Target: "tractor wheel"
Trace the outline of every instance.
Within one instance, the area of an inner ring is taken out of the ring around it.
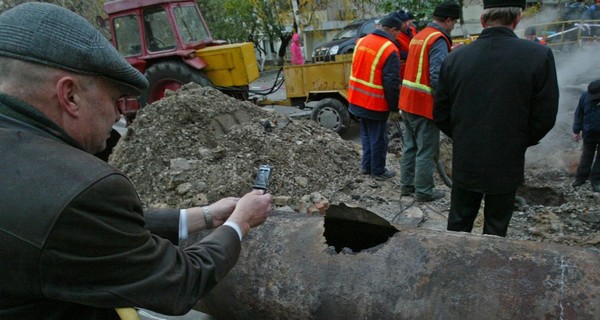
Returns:
[[[345,133],[348,129],[350,124],[350,115],[345,105],[340,100],[333,98],[325,98],[325,99],[318,101],[312,111],[311,118],[321,126],[332,130],[341,135]]]
[[[157,63],[153,65],[146,70],[145,74],[149,82],[149,88],[142,93],[140,101],[141,106],[154,102],[163,98],[166,90],[170,90],[175,91],[185,84],[192,82],[198,83],[202,86],[211,86],[210,82],[201,71],[194,69],[183,62],[172,60]]]

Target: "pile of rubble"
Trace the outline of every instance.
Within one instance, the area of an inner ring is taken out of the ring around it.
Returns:
[[[360,155],[356,145],[320,127],[311,121],[291,119],[273,112],[268,112],[248,102],[242,102],[211,88],[203,88],[194,84],[189,84],[177,92],[141,110],[125,136],[121,140],[111,156],[110,162],[128,175],[139,192],[143,205],[156,207],[169,206],[198,206],[229,196],[241,196],[251,190],[259,165],[269,165],[273,168],[268,191],[276,197],[276,204],[298,210],[303,197],[320,198],[329,198],[352,180],[359,164]]]

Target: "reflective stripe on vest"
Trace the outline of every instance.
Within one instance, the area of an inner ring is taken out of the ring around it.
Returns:
[[[431,48],[436,41],[441,38],[445,40],[449,52],[451,43],[444,33],[433,27],[427,27],[415,36],[411,42],[408,58],[400,95],[399,108],[403,111],[422,116],[427,118],[432,119],[433,107],[433,89],[430,82],[430,70],[429,55]]]
[[[382,76],[382,69],[389,56],[395,52],[398,54],[398,50],[395,44],[385,37],[374,35],[369,35],[358,40],[353,55],[353,61],[348,84],[348,101],[352,104],[374,111],[388,111],[389,107],[385,97],[384,86]]]
[[[410,81],[407,79],[403,79],[402,85],[413,89],[419,91],[425,92],[432,95],[432,89],[429,82],[426,83],[422,82],[423,78],[423,71],[424,59],[429,57],[425,53],[426,48],[427,50],[427,45],[432,37],[437,37],[443,33],[439,32],[434,32],[429,35],[424,41],[423,45],[421,45],[420,55],[418,65],[417,74],[415,78],[415,82]],[[426,71],[429,72],[429,70]]]
[[[350,80],[355,81],[369,87],[383,90],[383,85],[378,85],[374,83],[375,77],[375,72],[378,64],[385,50],[388,46],[393,44],[389,41],[383,45],[377,53],[375,58],[370,68],[371,71],[369,76],[369,80],[365,81],[359,78],[353,76],[354,72],[351,71]],[[357,48],[361,45],[360,44],[364,38],[363,38],[358,41]],[[354,51],[353,58],[356,53]]]

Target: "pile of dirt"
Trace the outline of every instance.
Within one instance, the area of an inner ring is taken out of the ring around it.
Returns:
[[[269,190],[275,197],[274,204],[280,210],[303,212],[313,203],[343,204],[367,209],[398,225],[444,230],[449,206],[450,190],[437,175],[436,185],[447,194],[445,198],[431,203],[418,203],[411,197],[401,197],[397,178],[382,182],[375,181],[360,173],[360,145],[359,141],[343,140],[339,135],[320,127],[310,120],[297,120],[227,96],[214,89],[188,84],[177,92],[141,110],[133,124],[114,150],[109,162],[129,176],[145,206],[160,207],[185,207],[203,205],[227,196],[241,196],[250,190],[259,166],[265,164],[273,166]],[[576,190],[569,185],[573,177],[569,171],[545,167],[540,161],[537,167],[529,168],[525,184],[517,193],[523,199],[513,216],[507,237],[539,241],[546,241],[578,246],[600,247],[600,195],[592,191],[589,184]],[[398,141],[392,141],[387,166],[399,172],[399,156]],[[473,233],[481,233],[481,216]]]
[[[138,191],[144,206],[194,206],[206,204],[227,196],[240,196],[251,190],[259,165],[269,165],[273,167],[268,192],[278,196],[279,202],[296,207],[303,196],[318,193],[327,198],[352,180],[359,163],[360,156],[355,144],[345,140],[310,121],[292,119],[274,112],[268,112],[248,102],[242,102],[211,88],[203,88],[194,84],[189,84],[177,92],[141,110],[125,136],[121,140],[111,156],[111,163],[128,175]]]

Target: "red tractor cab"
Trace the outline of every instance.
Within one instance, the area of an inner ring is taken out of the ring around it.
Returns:
[[[245,86],[258,77],[258,67],[255,60],[254,49],[251,43],[235,45],[226,45],[222,42],[214,41],[195,1],[189,0],[115,0],[103,4],[108,17],[112,42],[119,52],[126,58],[128,62],[147,77],[150,87],[138,98],[141,106],[163,98],[166,90],[176,90],[188,82],[196,82],[203,86],[236,87],[236,88]],[[130,113],[137,111],[138,99],[131,98],[122,105],[123,112]],[[234,66],[230,61],[237,61],[231,50],[244,51],[244,57],[240,58],[245,61],[241,71],[239,66]],[[216,53],[204,48],[215,46],[222,48]],[[256,66],[255,76],[252,64]],[[238,71],[241,75],[236,74],[232,71]]]

